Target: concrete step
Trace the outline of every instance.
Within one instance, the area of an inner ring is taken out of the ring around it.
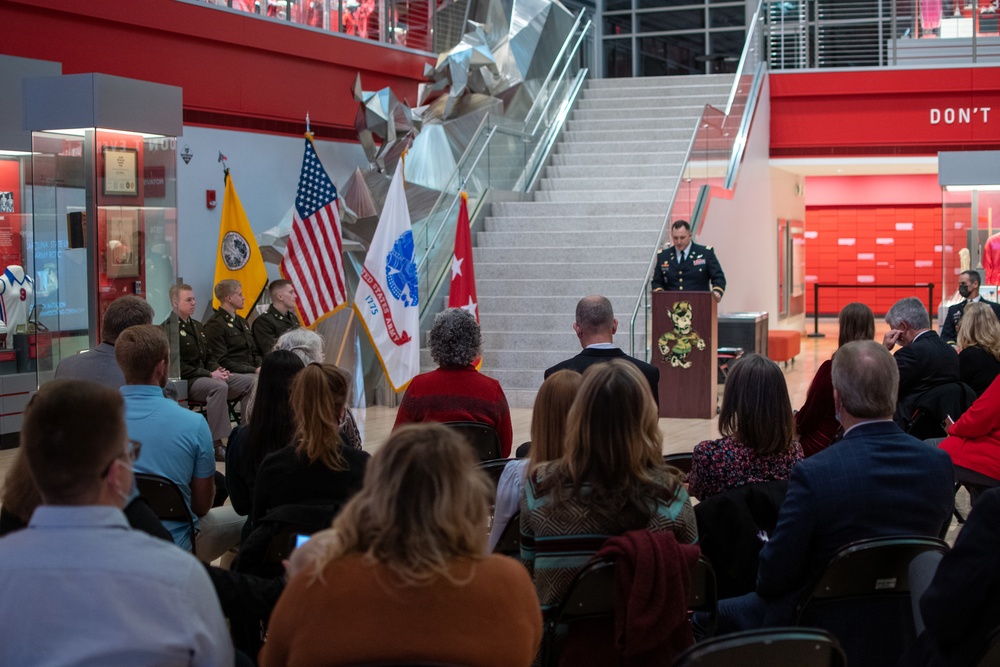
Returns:
[[[575,313],[571,311],[554,313],[497,313],[481,312],[481,331],[518,333],[524,331],[573,331],[572,326],[575,321]]]
[[[504,391],[510,408],[533,408],[537,393],[537,389],[514,389],[516,388],[504,387]]]
[[[632,278],[638,285],[646,266],[639,266],[640,259],[635,262],[579,262],[511,263],[477,263],[475,269],[477,280],[500,279],[515,276],[520,279],[541,279],[557,276],[567,279],[620,278]]]
[[[574,108],[568,119],[570,122],[577,121],[583,122],[616,120],[626,126],[632,122],[649,121],[657,121],[662,122],[669,121],[674,115],[673,110],[668,108],[653,107],[633,109],[611,108]],[[692,127],[701,114],[705,105],[701,105],[703,109],[691,118]]]
[[[626,231],[617,231],[612,235],[606,230],[599,231],[559,232],[482,232],[477,234],[477,248],[517,248],[521,249],[538,248],[548,249],[559,248],[569,245],[577,246],[586,245],[594,247],[603,247],[613,240],[617,244],[633,246],[646,246],[651,248],[656,244],[659,237],[659,229],[654,230]],[[477,279],[483,276],[476,266]]]
[[[527,263],[537,262],[542,265],[573,262],[582,263],[594,263],[605,262],[612,258],[616,262],[634,262],[641,263],[650,259],[652,250],[649,245],[624,246],[610,245],[618,240],[615,236],[605,233],[608,244],[599,246],[588,246],[566,245],[558,247],[475,247],[473,251],[477,276],[480,276],[479,267],[486,264],[515,266]],[[574,235],[567,234],[567,241],[574,241]]]
[[[672,179],[667,177],[651,178],[621,177],[616,171],[612,173],[605,169],[605,178],[542,178],[539,182],[539,192],[590,191],[630,191],[634,192],[643,191],[642,197],[657,199],[661,197],[645,191],[661,192],[668,187],[672,187],[679,171],[679,167],[675,171]]]
[[[551,165],[545,168],[544,178],[551,179],[560,179],[564,178],[577,179],[606,179],[610,176],[616,178],[641,180],[655,178],[667,179],[676,177],[679,173],[681,165],[679,159],[676,163],[670,164],[636,165],[620,165],[612,170],[600,165],[583,165],[579,166]]]
[[[516,296],[520,300],[541,295],[556,297],[570,297],[574,304],[584,296],[592,294],[601,294],[615,302],[614,297],[623,297],[634,302],[638,295],[641,287],[641,281],[635,278],[631,279],[615,278],[609,279],[589,277],[577,280],[566,280],[561,277],[540,279],[505,278],[497,279],[481,279],[477,274],[477,295],[482,299],[489,296],[506,297]],[[553,272],[550,276],[558,276]]]
[[[734,74],[723,74],[701,75],[682,75],[647,77],[625,77],[596,79],[589,79],[587,83],[587,90],[602,88],[660,87],[667,86],[731,85],[734,78]]]
[[[555,149],[556,154],[582,154],[593,155],[623,154],[630,156],[642,153],[653,153],[660,154],[668,152],[685,152],[690,144],[690,138],[680,138],[671,140],[663,140],[655,139],[628,141],[598,141],[575,143],[559,143]]]
[[[492,350],[517,351],[534,351],[538,352],[551,351],[558,352],[565,356],[556,359],[554,363],[580,352],[579,340],[573,330],[569,328],[569,332],[520,332],[515,334],[504,332],[482,332],[483,351]],[[615,335],[615,344],[628,350],[628,335]]]
[[[626,86],[612,88],[606,87],[587,87],[582,91],[581,99],[602,99],[613,98],[625,101],[634,97],[644,97],[655,96],[672,100],[711,98],[727,101],[731,90],[731,84],[723,84],[686,85]]]
[[[544,191],[536,193],[536,202],[561,202],[572,203],[595,202],[627,202],[632,200],[635,196],[640,195],[648,199],[655,197],[661,202],[665,211],[669,198],[669,193],[661,189],[659,190],[606,190],[600,191],[596,190],[584,191],[575,190],[559,191]]]
[[[543,295],[516,296],[498,295],[487,295],[477,286],[481,318],[491,313],[500,314],[530,314],[573,313],[580,298],[588,294],[582,291],[569,296]],[[609,299],[621,325],[627,326],[638,295],[638,285],[632,294],[613,295],[607,291],[598,292]]]
[[[678,109],[698,109],[690,112],[695,116],[700,116],[706,102],[696,96],[684,99],[687,104],[670,104],[669,100],[674,100],[678,98],[665,98],[661,96],[651,95],[643,97],[629,97],[625,99],[620,99],[614,96],[605,98],[587,99],[578,100],[574,109],[582,110],[614,109],[625,112],[626,117],[631,110],[657,109],[672,115]]]
[[[614,132],[622,130],[636,130],[655,133],[661,130],[671,119],[667,118],[646,118],[638,119],[618,117],[611,119],[568,120],[563,132],[599,131]],[[697,122],[698,118],[685,118],[684,123],[676,122],[674,126],[681,126],[691,131]]]
[[[560,143],[618,142],[676,141],[689,141],[693,127],[698,119],[686,119],[681,123],[663,123],[658,130],[630,129],[626,123],[615,130],[595,130],[573,131],[564,132]]]
[[[653,215],[651,216],[635,216],[610,218],[606,216],[584,216],[539,218],[527,217],[486,217],[485,222],[485,232],[509,232],[514,233],[537,232],[562,232],[575,234],[587,231],[598,232],[603,231],[617,234],[619,230],[659,232],[664,222],[664,215]]]
[[[659,152],[629,154],[625,153],[595,154],[573,153],[553,153],[550,164],[557,166],[674,166],[683,160],[687,151],[687,144],[683,148]]]
[[[604,215],[609,216],[652,215],[665,215],[666,212],[661,202],[639,200],[628,203],[594,203],[566,204],[547,202],[499,202],[493,204],[492,212],[495,217],[511,216],[516,217],[580,216]]]

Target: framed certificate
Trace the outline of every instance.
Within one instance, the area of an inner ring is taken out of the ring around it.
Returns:
[[[115,148],[106,146],[102,148],[103,160],[103,195],[138,196],[138,149]]]

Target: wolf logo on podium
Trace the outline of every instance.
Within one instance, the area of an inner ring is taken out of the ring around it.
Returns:
[[[693,311],[690,303],[686,301],[680,301],[674,303],[670,309],[670,316],[674,326],[674,330],[663,334],[658,341],[658,346],[664,362],[669,362],[672,367],[688,368],[693,364],[686,359],[694,349],[704,350],[706,346],[705,342],[697,332],[692,329]]]

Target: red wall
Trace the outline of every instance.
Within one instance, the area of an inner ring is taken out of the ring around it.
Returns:
[[[4,28],[4,54],[62,62],[65,74],[99,72],[183,87],[184,123],[294,134],[304,131],[304,118],[308,111],[316,137],[357,140],[352,126],[357,108],[350,89],[359,71],[366,91],[391,86],[397,94],[415,104],[417,84],[423,80],[423,66],[434,59],[345,36],[314,31],[252,16],[174,0],[103,0],[85,3],[78,0],[6,0],[0,4],[0,23]]]
[[[1000,147],[1000,67],[917,70],[882,70],[788,73],[771,73],[770,79],[771,125],[771,155],[896,154],[934,154],[939,150],[974,150]]]

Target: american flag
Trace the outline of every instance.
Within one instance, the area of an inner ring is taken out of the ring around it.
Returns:
[[[310,327],[327,315],[346,305],[346,284],[343,260],[343,249],[336,188],[320,162],[311,138],[306,136],[305,150],[296,198],[292,227],[280,268],[282,275],[292,283],[298,296],[298,307],[303,326]]]

